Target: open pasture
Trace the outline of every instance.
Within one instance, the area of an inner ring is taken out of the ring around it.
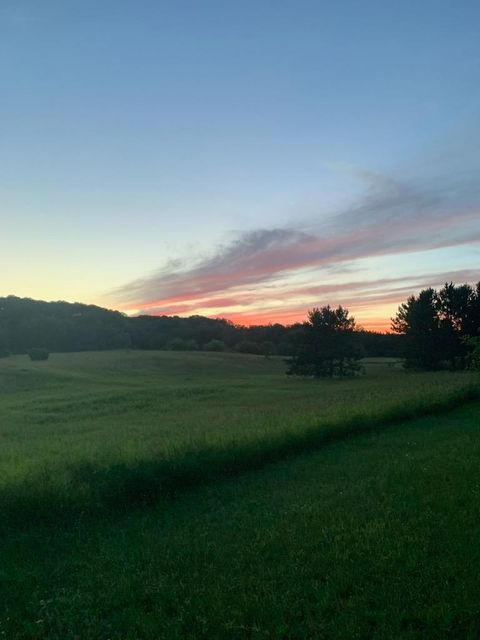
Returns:
[[[303,380],[286,377],[282,359],[221,353],[125,352],[53,354],[47,362],[31,362],[23,355],[0,361],[0,497],[5,513],[16,511],[19,518],[27,517],[30,507],[47,516],[51,508],[103,506],[108,502],[118,505],[149,500],[166,487],[174,490],[184,484],[195,484],[208,474],[219,475],[261,466],[264,461],[279,459],[292,451],[314,448],[324,435],[393,419],[421,415],[457,403],[459,399],[472,393],[473,376],[465,373],[409,373],[389,361],[366,363],[366,375],[350,380]]]

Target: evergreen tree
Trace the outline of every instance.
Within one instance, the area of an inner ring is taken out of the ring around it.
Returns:
[[[405,345],[406,366],[410,366],[430,370],[447,367],[452,369],[465,367],[468,353],[468,343],[465,338],[473,338],[479,335],[480,323],[480,283],[474,288],[467,284],[461,285],[447,284],[438,292],[431,288],[423,290],[416,296],[412,296],[399,307],[396,317],[392,321],[392,330],[405,336]]]
[[[342,377],[355,374],[360,368],[358,362],[360,354],[354,340],[355,322],[354,318],[350,316],[348,310],[341,307],[334,309],[329,306],[325,306],[321,308],[315,308],[308,313],[308,321],[304,324],[302,332],[298,334],[295,355],[287,361],[288,366],[287,375],[295,375],[319,377]]]
[[[406,366],[422,368],[430,370],[438,369],[442,358],[441,351],[442,339],[438,312],[437,295],[434,289],[430,288],[420,292],[418,296],[410,296],[407,301],[400,306],[396,316],[392,321],[392,331],[406,336],[405,350],[406,360]]]

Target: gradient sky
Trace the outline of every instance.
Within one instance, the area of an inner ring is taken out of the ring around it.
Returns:
[[[0,293],[52,300],[82,301],[136,313],[224,316],[240,323],[291,322],[305,318],[307,309],[329,303],[346,305],[364,327],[385,329],[400,302],[423,286],[480,281],[480,5],[479,1],[317,1],[48,0],[0,0]]]

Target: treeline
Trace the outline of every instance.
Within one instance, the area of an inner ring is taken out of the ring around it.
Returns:
[[[425,370],[452,370],[471,369],[480,370],[480,282],[474,287],[468,284],[456,285],[448,282],[439,290],[429,288],[409,297],[405,303],[401,304],[396,315],[392,320],[392,329],[396,335],[402,338],[398,353],[404,360],[404,367]],[[287,361],[287,374],[314,377],[341,377],[355,375],[362,370],[360,361],[364,354],[355,321],[346,308],[325,306],[310,311],[297,336],[296,349]]]
[[[294,355],[304,325],[300,323],[288,326],[277,324],[247,327],[236,325],[224,319],[212,319],[200,316],[185,318],[166,316],[148,316],[128,317],[118,312],[91,305],[62,302],[47,302],[10,296],[0,298],[0,355],[26,353],[33,348],[44,348],[51,352],[63,352],[122,349],[234,351],[260,355]],[[365,331],[356,331],[354,339],[358,348],[364,356],[400,356],[402,351],[402,337],[394,334],[383,334]]]

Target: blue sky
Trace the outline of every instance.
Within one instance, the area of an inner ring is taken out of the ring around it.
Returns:
[[[105,304],[128,312],[201,313],[230,317],[236,321],[288,321],[305,316],[307,309],[319,304],[343,302],[368,326],[384,326],[405,294],[442,277],[480,279],[480,209],[478,144],[480,140],[480,3],[472,1],[342,2],[214,2],[1,0],[0,9],[0,207],[2,238],[0,293]],[[313,283],[324,288],[308,293]]]

